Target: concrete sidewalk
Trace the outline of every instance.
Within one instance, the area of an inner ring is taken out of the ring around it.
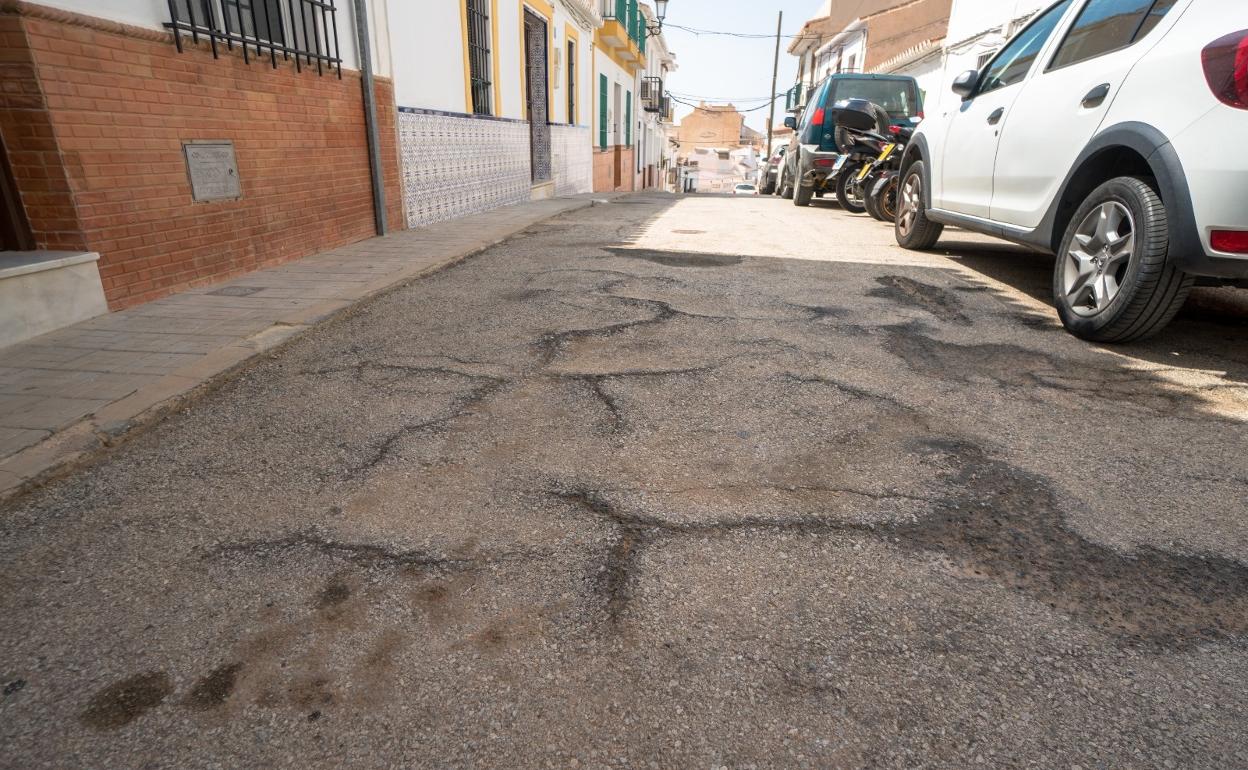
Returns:
[[[228,370],[374,294],[446,266],[504,240],[545,219],[616,196],[590,195],[527,203],[364,241],[273,268],[250,273],[227,283],[194,289],[137,307],[103,316],[0,350],[0,499],[14,493],[26,484],[97,451],[170,404]]]

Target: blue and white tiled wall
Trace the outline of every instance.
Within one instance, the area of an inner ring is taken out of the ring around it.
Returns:
[[[529,127],[527,122],[480,118],[400,108],[398,124],[407,227],[417,227],[529,200],[531,193]]]
[[[530,135],[528,122],[475,117],[400,107],[398,116],[399,144],[407,227],[418,227],[531,200]],[[552,125],[551,156],[557,195],[573,195],[592,191],[592,140],[590,128],[581,126]]]

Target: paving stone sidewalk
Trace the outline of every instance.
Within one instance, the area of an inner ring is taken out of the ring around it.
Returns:
[[[174,399],[184,396],[208,381],[373,294],[448,265],[510,237],[545,219],[613,196],[594,195],[536,201],[360,242],[270,269],[253,272],[225,283],[193,289],[156,301],[77,324],[0,350],[0,498],[13,493],[30,481],[101,448]]]

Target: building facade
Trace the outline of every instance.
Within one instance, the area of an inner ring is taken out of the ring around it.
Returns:
[[[593,190],[599,192],[636,190],[638,157],[634,154],[640,107],[637,102],[637,90],[645,64],[647,41],[645,18],[636,0],[601,0],[602,25],[594,36],[594,88],[596,109],[594,119]]]
[[[799,58],[799,73],[797,82],[789,92],[786,100],[789,111],[800,109],[815,86],[832,73],[892,72],[885,64],[901,61],[904,55],[941,43],[945,38],[953,0],[857,0],[852,2],[826,3],[820,8],[820,15],[808,21],[803,28],[803,34],[794,40],[788,51]]]
[[[669,50],[664,35],[659,34],[648,37],[644,67],[639,71],[637,93],[640,107],[636,121],[635,178],[634,189],[664,189],[673,154],[667,140],[667,126],[671,123],[672,103],[666,91],[667,78],[677,69],[675,55]],[[640,8],[647,25],[653,29],[657,23],[649,6],[642,4]]]
[[[593,40],[602,19],[589,0],[458,0],[454,2],[414,3],[397,0],[371,0],[386,8],[398,115],[398,139],[407,226],[415,227],[542,197],[589,192],[593,185],[591,147]]]
[[[348,2],[335,10],[318,9],[317,22],[301,31],[289,23],[289,8],[299,9],[308,0],[264,5],[258,14],[202,16],[202,4],[105,0],[49,0],[45,3],[0,2],[0,28],[7,47],[0,68],[0,139],[3,145],[3,224],[5,265],[24,272],[25,282],[58,297],[44,308],[52,317],[36,322],[0,314],[0,321],[20,338],[78,319],[77,306],[123,308],[183,289],[371,237],[376,226],[355,20]],[[395,139],[393,88],[388,72],[375,61],[378,131],[384,178],[379,181],[389,222],[401,226],[403,218]],[[64,293],[61,259],[78,259],[73,285],[90,295]]]

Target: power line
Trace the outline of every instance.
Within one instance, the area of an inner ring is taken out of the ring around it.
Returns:
[[[664,26],[682,30],[698,36],[706,35],[717,36],[724,36],[745,39],[760,39],[773,40],[778,36],[767,33],[746,33],[712,30],[688,27],[669,22],[665,22]],[[796,40],[801,39],[818,40],[828,36],[823,35],[802,34],[781,34],[781,38]]]
[[[785,95],[785,92],[778,93],[774,96],[766,99],[764,103],[758,106],[747,109],[740,109],[735,111],[742,114],[763,109],[767,107],[776,100]],[[673,95],[672,100],[677,103],[694,109],[709,112],[719,111],[708,105],[700,105],[684,101]]]

